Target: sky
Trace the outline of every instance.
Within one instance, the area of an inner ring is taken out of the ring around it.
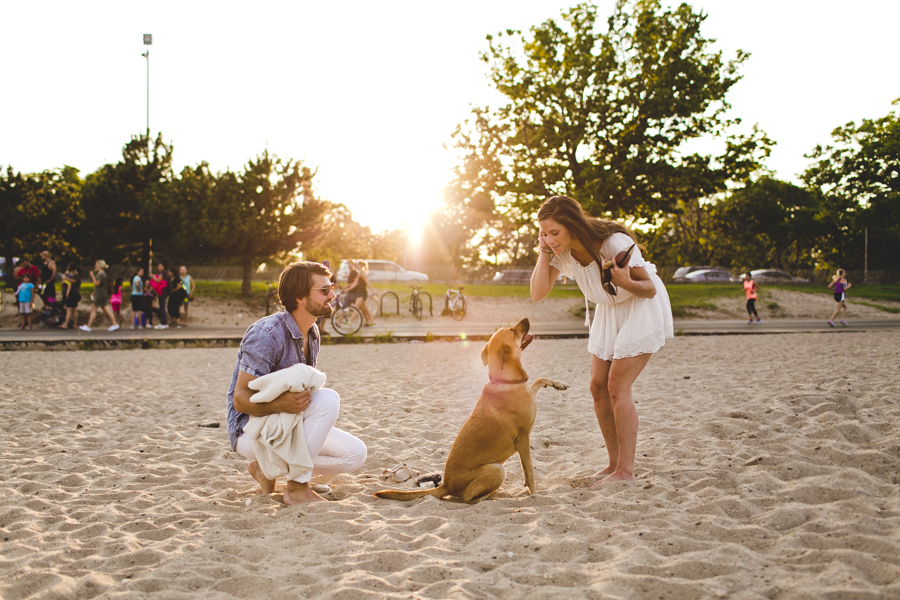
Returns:
[[[436,205],[457,161],[450,148],[453,129],[470,116],[472,106],[498,106],[502,99],[491,87],[480,55],[488,46],[484,36],[508,29],[528,29],[574,5],[574,0],[458,0],[452,3],[400,1],[390,2],[233,1],[79,2],[7,2],[3,3],[0,38],[3,72],[0,96],[0,167],[28,173],[72,165],[84,175],[120,159],[123,145],[147,128],[149,67],[149,127],[174,145],[175,171],[207,161],[213,171],[238,170],[266,149],[283,158],[301,159],[314,170],[318,197],[347,205],[357,221],[378,231],[415,226]],[[730,92],[731,114],[761,128],[778,143],[766,165],[782,179],[794,181],[810,162],[803,156],[819,144],[828,144],[832,129],[852,121],[886,116],[899,96],[900,44],[895,43],[900,4],[895,0],[861,0],[845,2],[697,0],[690,4],[709,13],[701,31],[731,58],[738,47],[752,54],[740,71],[745,76]],[[613,9],[614,0],[596,1],[603,22]],[[142,56],[144,33],[154,35],[148,60]]]

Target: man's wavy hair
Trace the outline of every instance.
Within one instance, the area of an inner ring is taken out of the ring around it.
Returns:
[[[320,263],[309,261],[290,263],[282,272],[280,276],[277,290],[279,299],[286,311],[290,313],[297,309],[299,300],[309,297],[312,290],[312,275],[323,275],[330,279],[332,274],[329,269]]]
[[[637,242],[635,234],[628,228],[615,221],[610,221],[592,217],[585,213],[581,205],[573,199],[565,196],[553,196],[544,202],[539,209],[537,217],[539,221],[551,219],[565,227],[574,238],[578,240],[598,266],[603,262],[598,253],[598,248],[613,234],[619,232],[627,235]],[[638,244],[638,248],[644,249]]]

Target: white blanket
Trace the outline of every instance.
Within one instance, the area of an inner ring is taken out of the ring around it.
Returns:
[[[313,460],[308,451],[303,424],[303,413],[276,413],[261,417],[251,416],[247,425],[244,429],[245,434],[250,436],[257,461],[264,475],[270,480],[284,475],[289,479],[294,479],[313,468]],[[291,367],[262,376],[250,382],[249,387],[258,392],[251,396],[250,401],[254,403],[264,403],[271,402],[286,391],[298,392],[309,388],[312,394],[323,386],[326,378],[325,374],[305,364],[298,364]]]

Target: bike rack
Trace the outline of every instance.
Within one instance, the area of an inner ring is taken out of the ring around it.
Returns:
[[[427,292],[421,291],[419,292],[420,300],[421,302],[421,296],[427,296],[427,297],[429,301],[429,312],[430,316],[434,316],[433,309],[433,305],[432,296]],[[424,302],[423,305],[424,307]]]
[[[396,312],[398,316],[400,315],[399,302],[399,298],[395,292],[391,291],[385,291],[381,296],[379,304],[379,309],[381,314],[384,315],[384,299],[390,295],[395,300]]]

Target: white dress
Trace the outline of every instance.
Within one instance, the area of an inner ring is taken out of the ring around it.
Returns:
[[[590,327],[588,351],[606,361],[655,352],[665,344],[665,340],[674,336],[672,311],[666,288],[657,274],[655,265],[644,260],[636,246],[629,261],[629,267],[645,267],[658,293],[652,298],[641,298],[620,287],[616,296],[609,295],[602,287],[599,267],[595,261],[584,267],[572,257],[569,250],[552,258],[550,264],[563,275],[573,278],[586,298],[586,325]],[[602,260],[610,259],[623,250],[627,250],[634,242],[627,234],[617,232],[608,238],[601,247],[599,254]],[[587,301],[596,303],[594,317],[591,323]]]

